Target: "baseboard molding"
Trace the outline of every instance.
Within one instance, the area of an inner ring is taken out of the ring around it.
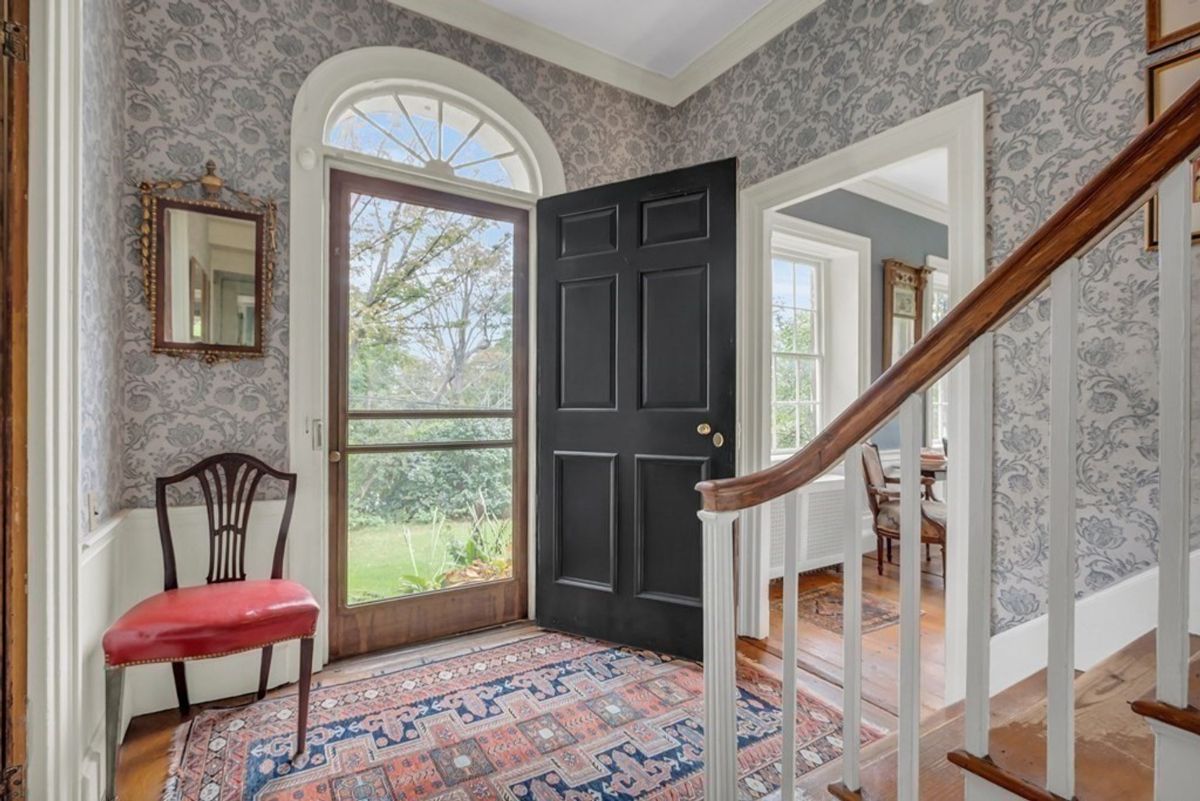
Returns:
[[[105,779],[105,761],[104,757],[105,741],[103,719],[94,730],[90,738],[83,744],[80,771],[80,777],[81,801],[104,801]]]
[[[1158,567],[1154,567],[1077,601],[1075,659],[1077,670],[1088,670],[1157,626]],[[1048,656],[1048,620],[1044,615],[993,636],[991,643],[991,664],[990,685],[992,696],[1046,667]],[[1191,554],[1191,575],[1190,620],[1193,633],[1200,627],[1200,550]]]

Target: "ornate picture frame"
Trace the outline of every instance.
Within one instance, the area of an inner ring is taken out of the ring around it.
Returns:
[[[215,161],[206,162],[204,175],[194,178],[179,178],[143,182],[139,185],[142,218],[139,231],[144,295],[152,320],[152,352],[187,358],[197,358],[210,364],[220,361],[260,357],[264,355],[266,326],[272,304],[277,245],[277,207],[274,200],[259,198],[229,187],[217,174]],[[217,216],[251,221],[256,224],[256,304],[255,337],[252,345],[232,345],[203,342],[186,343],[169,341],[164,330],[163,299],[160,295],[166,232],[164,216],[168,209],[190,210]]]
[[[1147,52],[1152,53],[1200,34],[1200,0],[1146,0],[1146,24]]]
[[[1146,68],[1146,96],[1147,124],[1151,123],[1196,80],[1200,80],[1200,47],[1196,47]],[[1156,195],[1148,202],[1145,228],[1146,246],[1147,250],[1156,250],[1158,246],[1158,199]],[[1193,229],[1192,240],[1194,244],[1200,244],[1200,173],[1197,168],[1197,162],[1193,162]]]

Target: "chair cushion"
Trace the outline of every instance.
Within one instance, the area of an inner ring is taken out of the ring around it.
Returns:
[[[270,579],[230,582],[182,588],[159,593],[136,604],[108,629],[103,638],[106,664],[111,667],[140,663],[178,661],[216,656],[247,650],[282,641],[314,636],[320,607],[306,587],[294,581]]]
[[[878,525],[893,530],[900,530],[900,501],[885,501],[880,504],[876,520]],[[946,508],[945,503],[926,499],[922,501],[922,511],[924,516],[944,526],[946,521]]]

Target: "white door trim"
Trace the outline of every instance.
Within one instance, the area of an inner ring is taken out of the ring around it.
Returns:
[[[81,180],[80,80],[81,76],[80,0],[47,0],[31,3],[30,88],[28,367],[28,686],[27,797],[79,800],[82,740],[79,723],[81,702],[78,656],[78,465],[77,442],[78,401],[76,380],[78,324],[77,299]]]
[[[739,411],[739,475],[762,469],[770,431],[760,411],[767,378],[763,371],[768,316],[763,306],[767,291],[763,263],[771,245],[764,215],[806,198],[835,189],[900,160],[945,147],[949,161],[951,300],[955,304],[983,279],[986,272],[985,96],[980,92],[743,190],[740,195],[738,314],[739,336],[737,407]],[[965,362],[951,372],[950,440],[956,456],[950,461],[947,494],[954,499],[949,510],[946,603],[946,704],[962,698],[965,692],[966,588],[968,509],[966,488],[976,482],[991,482],[991,465],[972,460],[966,431],[991,399],[979,384],[969,384]],[[769,537],[762,531],[760,510],[742,514],[742,553],[748,557],[739,561],[739,634],[765,637],[768,625]]]
[[[289,292],[289,448],[291,469],[298,474],[299,486],[287,557],[288,574],[308,586],[324,609],[329,609],[329,530],[327,450],[329,317],[328,312],[328,174],[331,167],[380,176],[530,210],[530,360],[535,365],[536,306],[533,301],[537,278],[535,197],[437,179],[379,159],[347,153],[323,144],[330,111],[349,93],[371,85],[398,81],[426,83],[440,90],[464,95],[510,126],[532,156],[535,184],[543,195],[566,191],[562,162],[544,126],[520,100],[487,76],[448,58],[420,50],[397,47],[369,47],[343,52],[323,62],[307,77],[295,100],[291,133]],[[531,510],[534,505],[536,437],[534,403],[530,403],[529,489]],[[316,656],[321,665],[329,660],[328,617],[323,614],[316,638]],[[536,370],[530,370],[529,398],[536,399]],[[535,522],[531,517],[528,544],[532,564]],[[530,611],[533,615],[533,570],[529,580]]]

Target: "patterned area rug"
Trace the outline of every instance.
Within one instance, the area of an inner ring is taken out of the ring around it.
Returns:
[[[382,668],[368,675],[313,689],[307,752],[293,763],[295,697],[291,694],[235,709],[203,711],[181,730],[166,798],[172,801],[628,801],[685,801],[703,798],[702,671],[693,663],[560,634],[527,630],[500,644],[402,670]],[[740,799],[758,799],[778,788],[781,745],[780,683],[748,663],[739,664]],[[806,772],[841,755],[841,717],[837,710],[803,691],[798,696],[798,767]],[[864,728],[863,742],[876,740],[883,732]]]
[[[831,632],[842,634],[843,608],[842,588],[840,583],[798,593],[798,618]],[[867,633],[897,624],[900,618],[900,606],[892,601],[867,593],[862,594],[862,632]],[[771,612],[781,615],[783,610],[783,598],[772,599]]]

